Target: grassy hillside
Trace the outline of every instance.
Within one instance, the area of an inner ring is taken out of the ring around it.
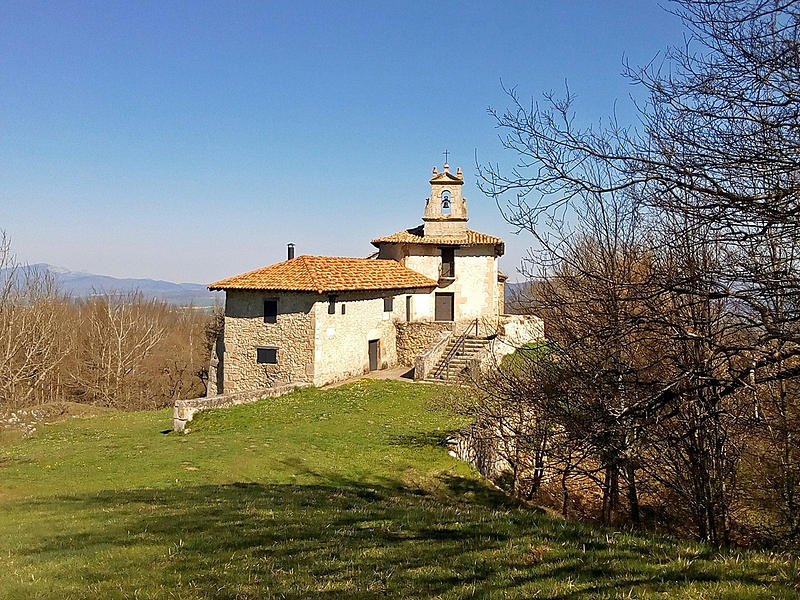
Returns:
[[[398,382],[363,382],[333,390],[305,390],[277,399],[198,415],[188,436],[169,432],[171,412],[118,413],[42,427],[32,438],[0,446],[0,598],[296,598],[300,597],[507,598],[798,598],[798,562],[784,557],[750,553],[727,553],[689,543],[590,528],[516,506],[485,486],[473,471],[448,456],[439,443],[459,419],[435,407],[440,388]]]

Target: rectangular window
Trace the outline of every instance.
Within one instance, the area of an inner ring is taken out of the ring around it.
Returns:
[[[278,300],[264,300],[264,323],[277,323],[278,305]]]
[[[442,256],[441,277],[446,278],[455,278],[455,248],[442,248],[441,250]]]
[[[277,348],[263,347],[257,347],[257,364],[277,364]]]
[[[341,314],[346,314],[346,306],[343,302],[341,305]]]
[[[335,295],[329,295],[328,300],[328,314],[335,314],[336,312],[336,304],[337,296]]]
[[[384,298],[384,309],[383,307],[384,312],[393,312],[393,305],[394,297],[386,297],[388,298]]]

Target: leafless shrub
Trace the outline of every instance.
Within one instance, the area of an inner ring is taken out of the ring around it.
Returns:
[[[205,392],[208,362],[219,319],[199,310],[176,307],[134,293],[121,296],[101,295],[83,299],[71,299],[58,292],[51,274],[19,265],[13,257],[9,239],[3,234],[0,240],[0,408],[15,408],[57,401],[75,401],[129,410],[161,407],[181,398],[202,396]]]

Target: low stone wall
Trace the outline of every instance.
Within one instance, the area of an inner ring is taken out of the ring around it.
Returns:
[[[175,401],[173,413],[173,430],[178,431],[186,431],[186,424],[191,421],[196,413],[205,410],[230,407],[234,405],[252,403],[264,398],[274,398],[301,388],[310,387],[308,383],[294,383],[281,386],[228,394],[184,400]]]
[[[453,331],[442,331],[436,339],[420,354],[414,359],[414,380],[420,380],[425,379],[434,368],[439,361],[447,347],[448,343],[453,336]]]
[[[396,321],[397,335],[396,340],[398,364],[414,366],[416,357],[437,340],[441,332],[453,332],[455,324],[451,322],[408,322]]]
[[[531,315],[500,315],[498,321],[498,328],[497,332],[498,336],[506,340],[506,342],[514,346],[519,347],[534,341],[540,341],[544,339],[544,322],[541,318]]]
[[[457,432],[446,440],[446,445],[453,456],[469,464],[485,477],[492,479],[497,477],[510,468],[507,461],[497,449],[498,439],[492,432],[491,428],[484,425],[473,424]]]
[[[504,357],[513,353],[524,345],[544,340],[544,324],[542,319],[534,316],[512,315],[500,315],[497,322],[496,331],[497,335],[491,339],[487,348],[475,354],[467,363],[467,368],[472,378],[477,378],[481,373],[485,373],[491,369],[499,368]]]

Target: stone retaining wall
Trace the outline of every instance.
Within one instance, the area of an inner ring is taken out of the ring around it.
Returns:
[[[228,394],[184,400],[175,401],[173,413],[173,430],[178,431],[186,431],[186,424],[191,421],[196,413],[204,410],[230,407],[234,405],[252,403],[264,398],[274,398],[298,389],[311,386],[306,383],[294,383],[281,386]]]
[[[498,438],[492,432],[492,428],[485,425],[474,424],[458,431],[447,440],[446,445],[453,456],[468,463],[484,476],[490,479],[496,478],[509,468],[509,464],[498,450],[497,446]]]
[[[414,366],[416,357],[438,339],[440,333],[446,331],[453,332],[455,324],[451,322],[407,322],[395,321],[397,332],[396,342],[397,348],[397,360],[400,365]]]

